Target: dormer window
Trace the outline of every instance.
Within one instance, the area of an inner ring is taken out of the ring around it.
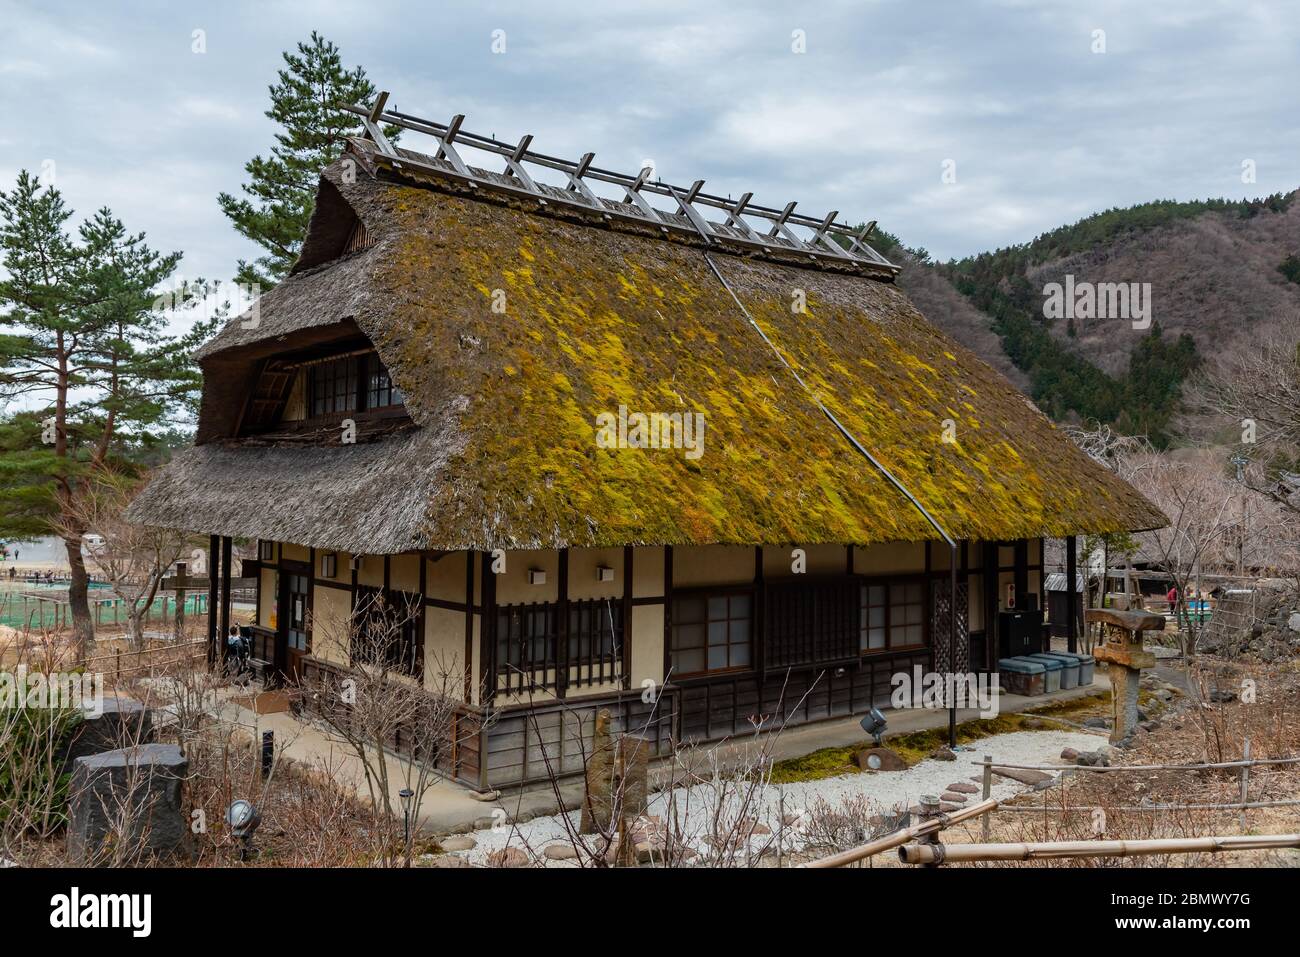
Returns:
[[[404,402],[404,397],[400,389],[393,384],[388,371],[375,353],[366,357],[366,409],[375,409],[398,406]]]
[[[310,416],[315,417],[357,410],[357,357],[351,356],[311,366],[309,372]]]
[[[352,412],[375,411],[399,407],[403,404],[403,394],[393,383],[388,371],[375,352],[368,352],[316,363],[308,368],[309,417],[316,418]]]

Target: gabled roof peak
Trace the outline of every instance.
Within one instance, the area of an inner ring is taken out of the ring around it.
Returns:
[[[590,151],[575,162],[531,150],[532,133],[511,144],[465,130],[463,113],[444,124],[387,108],[388,92],[381,92],[372,106],[347,105],[343,108],[362,117],[366,138],[352,143],[377,165],[397,173],[441,180],[472,192],[506,193],[536,204],[538,210],[590,217],[596,224],[631,223],[733,252],[770,257],[821,269],[855,272],[890,279],[900,270],[867,244],[876,222],[857,228],[836,220],[838,210],[817,218],[795,212],[798,203],[791,202],[779,209],[754,203],[748,191],[735,200],[704,192],[702,179],[685,188],[651,178],[654,170],[648,166],[631,175],[597,167]],[[435,150],[428,154],[394,146],[383,132],[384,124],[431,137]],[[500,156],[505,168],[498,174],[468,164],[457,147]],[[624,193],[621,201],[602,198],[591,189],[597,183],[611,185]],[[568,183],[559,187],[538,181],[543,169],[563,176]],[[651,204],[648,195],[668,199],[670,210]],[[723,221],[708,220],[702,209],[722,211]]]

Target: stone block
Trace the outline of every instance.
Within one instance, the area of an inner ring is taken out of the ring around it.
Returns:
[[[188,856],[190,852],[190,821],[182,805],[183,783],[189,763],[176,744],[146,744],[135,747],[108,751],[80,757],[73,763],[67,845],[72,862],[79,865],[97,865],[111,858],[130,865],[152,857]]]

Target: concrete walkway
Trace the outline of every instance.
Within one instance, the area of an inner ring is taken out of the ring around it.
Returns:
[[[496,810],[516,822],[580,807],[583,787],[581,776],[562,780],[556,788],[546,784],[505,790],[493,802],[480,801],[469,788],[437,776],[423,798],[417,820],[419,828],[425,832],[441,834],[465,832],[486,826]],[[258,743],[262,732],[274,731],[277,752],[308,767],[328,770],[337,785],[352,788],[361,800],[369,800],[362,763],[348,745],[332,739],[322,728],[296,719],[288,712],[257,714],[231,698],[221,704],[221,718],[239,724]],[[787,728],[769,746],[774,761],[800,757],[821,749],[866,743],[867,739],[859,723],[861,715]],[[1082,697],[1109,692],[1110,686],[1104,671],[1098,671],[1092,685],[1030,698],[1006,693],[1000,694],[999,713],[1028,713]],[[948,711],[911,709],[885,711],[888,724],[885,738],[947,726]],[[400,807],[397,792],[405,785],[406,761],[386,752],[393,807]],[[738,742],[705,745],[717,749],[720,760],[737,756],[742,748],[753,745],[753,737]],[[981,718],[977,709],[958,709],[957,723]]]

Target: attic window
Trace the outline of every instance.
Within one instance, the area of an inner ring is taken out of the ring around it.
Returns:
[[[369,352],[358,355],[354,354],[315,364],[309,367],[308,374],[309,416],[314,418],[346,413],[400,408],[404,401],[403,393],[393,383],[389,372],[376,353]]]

